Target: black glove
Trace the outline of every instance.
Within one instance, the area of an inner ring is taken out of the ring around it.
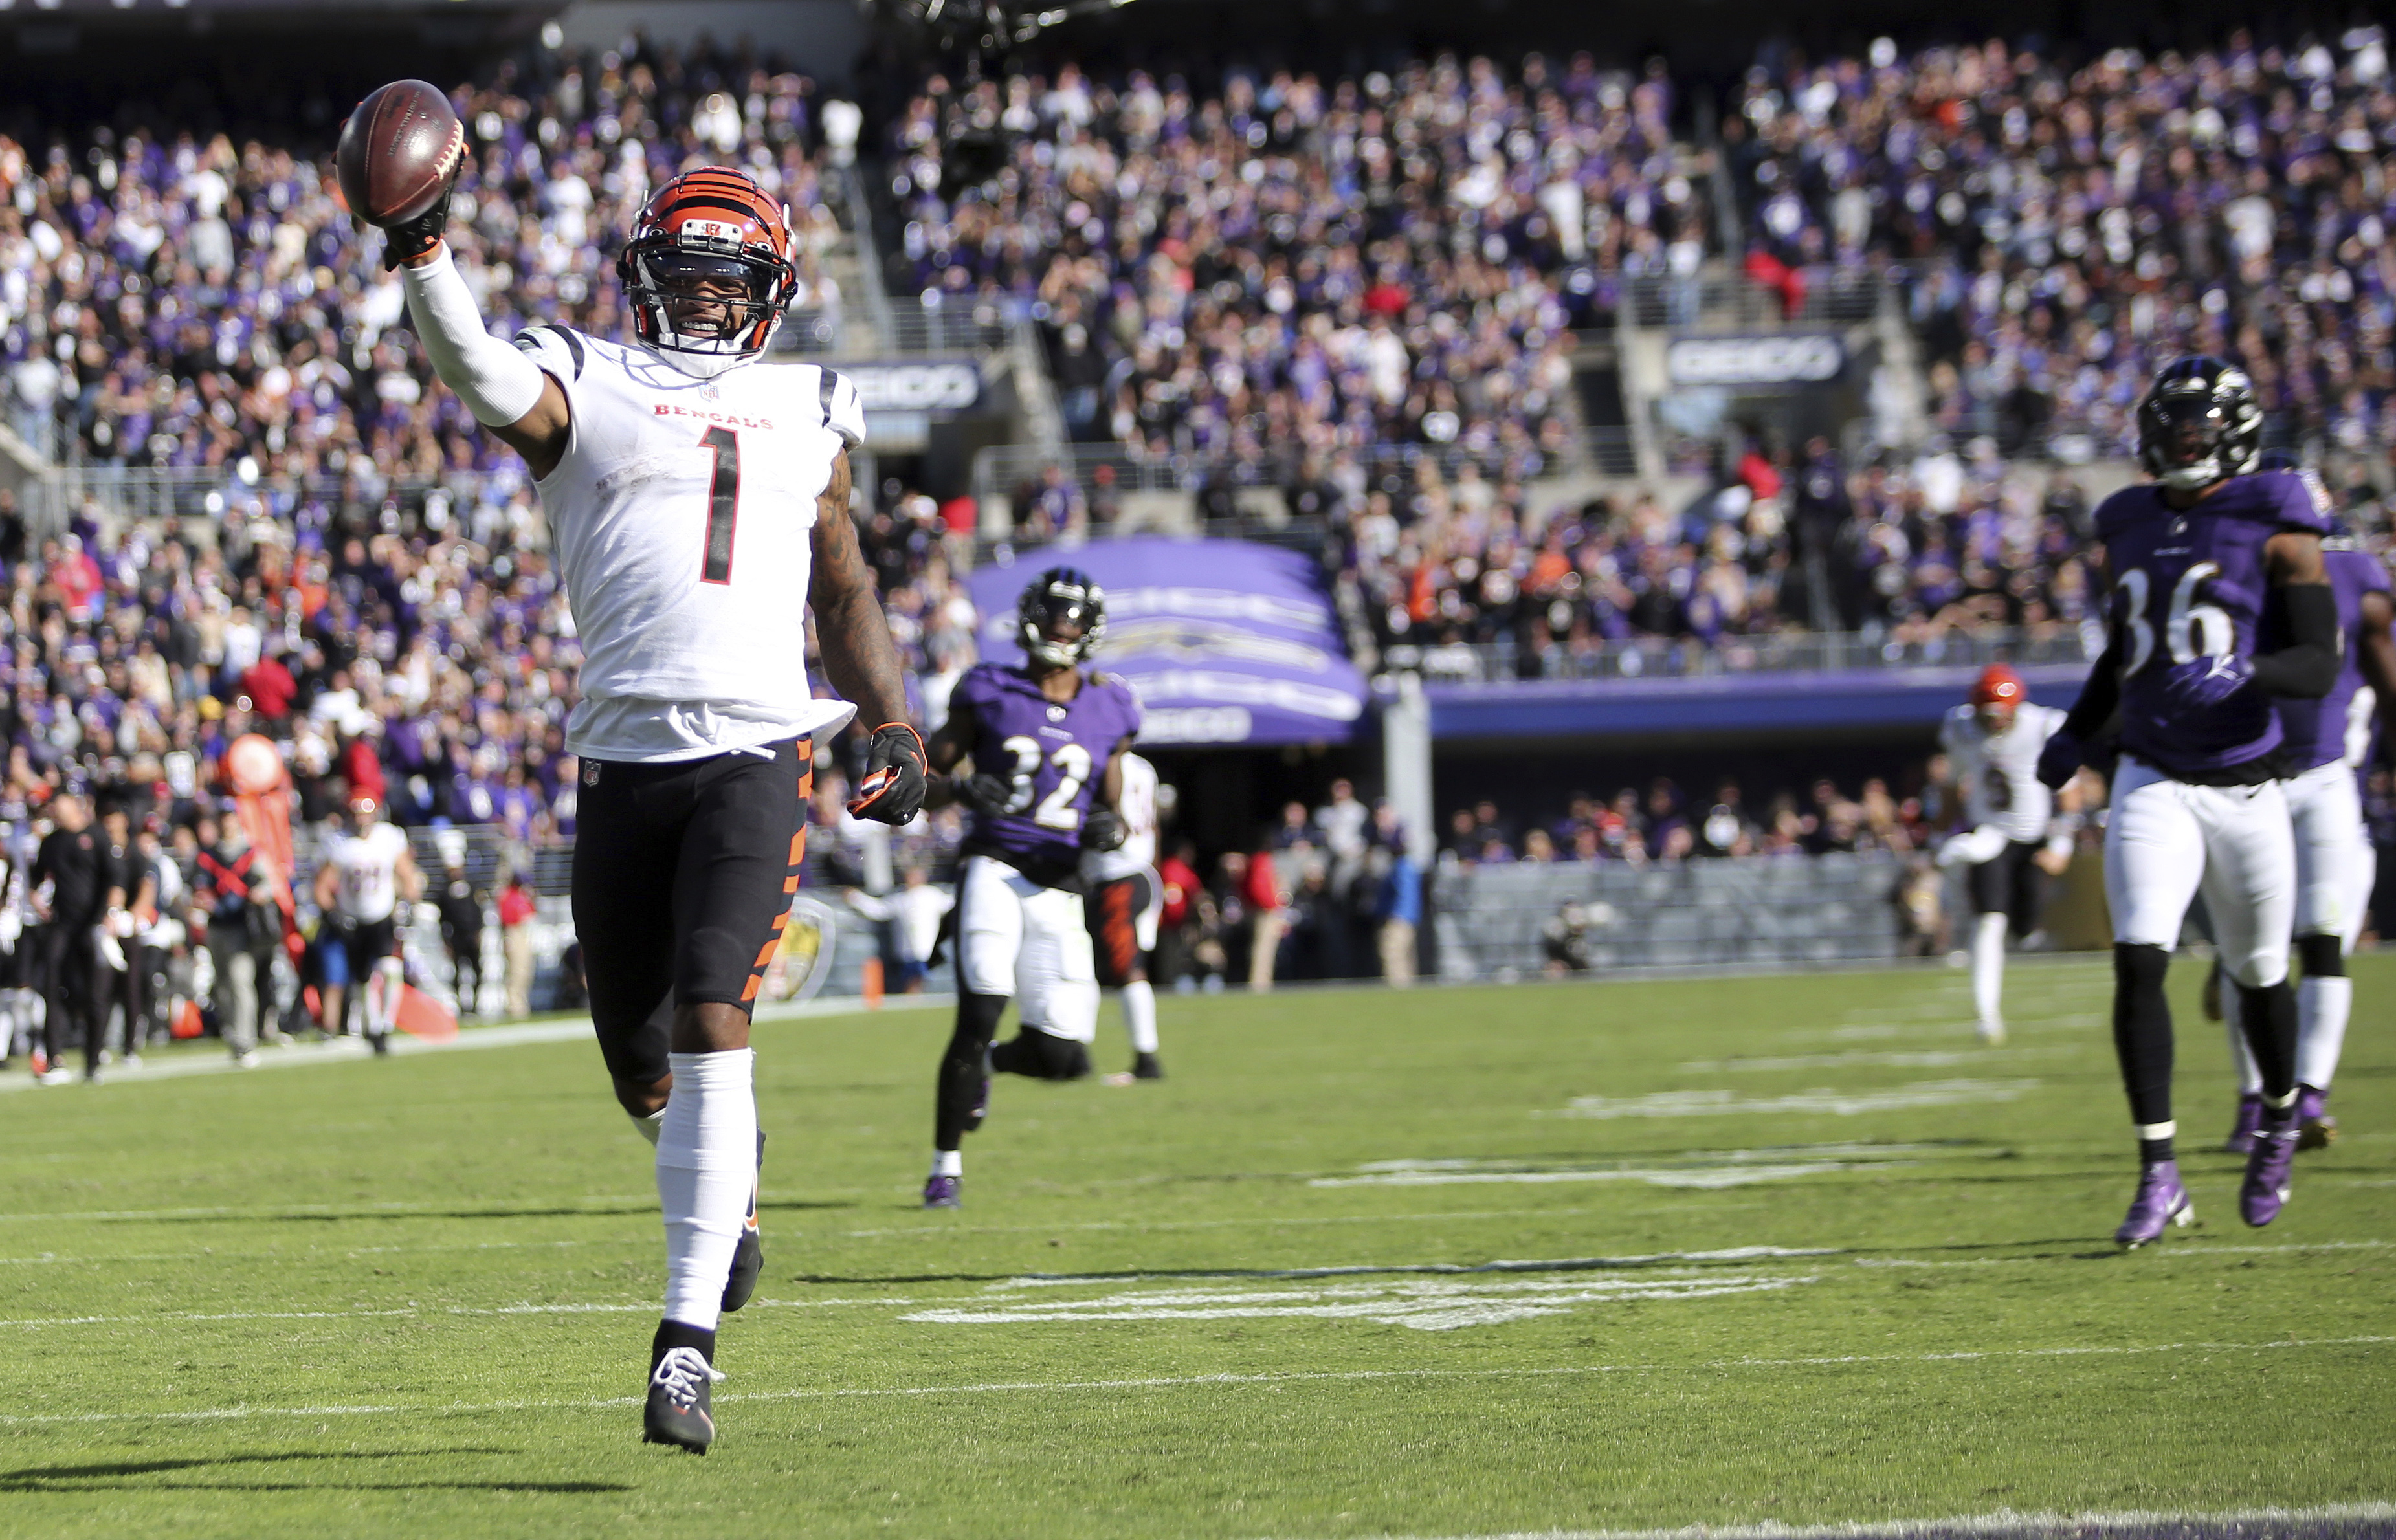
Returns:
[[[924,746],[916,730],[905,723],[890,723],[876,728],[870,738],[866,774],[859,785],[857,796],[845,804],[852,816],[899,826],[911,821],[923,807],[927,785]]]
[[[1118,850],[1126,841],[1128,830],[1125,821],[1119,814],[1109,808],[1094,806],[1085,818],[1080,842],[1081,848],[1102,852]]]
[[[445,232],[455,187],[461,172],[464,159],[461,150],[437,196],[422,213],[410,220],[383,227],[386,237],[382,266],[389,272],[414,259],[431,253],[440,243]]]
[[[970,806],[980,812],[995,816],[1004,814],[1012,797],[1012,783],[1005,778],[991,774],[978,772],[964,779],[961,789],[962,799]]]

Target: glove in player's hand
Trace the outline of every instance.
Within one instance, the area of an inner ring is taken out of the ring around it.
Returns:
[[[1113,810],[1102,807],[1094,807],[1085,818],[1080,843],[1083,849],[1103,852],[1119,849],[1125,842],[1128,830],[1124,819]]]
[[[859,784],[858,795],[845,805],[852,816],[898,827],[911,821],[922,808],[927,788],[925,752],[921,737],[911,724],[891,722],[875,729],[869,742],[866,774]]]
[[[437,198],[416,219],[384,227],[386,239],[382,265],[386,272],[433,251],[443,238],[457,181],[462,171],[464,158],[461,151],[452,167]]]
[[[2083,749],[2076,737],[2068,731],[2058,730],[2048,738],[2041,751],[2036,769],[2037,778],[2050,790],[2058,790],[2068,782],[2082,765],[2083,758]]]
[[[2202,657],[2174,667],[2166,676],[2163,694],[2172,705],[2188,710],[2203,710],[2216,707],[2248,687],[2255,678],[2255,667],[2251,660],[2239,656]]]
[[[961,794],[966,803],[979,812],[995,816],[1004,814],[1012,797],[1012,787],[1010,781],[992,774],[978,772],[962,782]]]

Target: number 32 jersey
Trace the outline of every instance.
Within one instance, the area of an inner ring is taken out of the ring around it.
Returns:
[[[2283,730],[2270,696],[2251,685],[2210,705],[2194,705],[2171,688],[2175,678],[2212,670],[2217,658],[2256,657],[2269,588],[2264,546],[2281,532],[2327,535],[2332,524],[2304,479],[2295,472],[2270,471],[2234,477],[2189,509],[2173,509],[2152,485],[2126,488],[2107,498],[2097,511],[2096,528],[2113,580],[2111,624],[2121,652],[2122,748],[2175,778],[2224,781],[2282,747]]]
[[[1026,668],[984,662],[972,667],[960,680],[952,699],[952,717],[963,712],[974,725],[966,746],[976,772],[1009,780],[1012,794],[1001,813],[975,812],[969,845],[1006,860],[1072,874],[1078,864],[1080,836],[1098,780],[1117,745],[1138,731],[1141,710],[1128,684],[1115,676],[1089,673],[1072,702],[1061,705],[1047,700]]]
[[[709,380],[690,377],[648,350],[601,340],[557,325],[527,329],[515,342],[565,389],[573,418],[566,455],[539,487],[584,659],[566,745],[573,753],[599,761],[658,762],[699,758],[836,728],[854,713],[847,703],[815,698],[804,667],[812,529],[838,453],[863,440],[862,408],[853,383],[817,365],[743,365]]]

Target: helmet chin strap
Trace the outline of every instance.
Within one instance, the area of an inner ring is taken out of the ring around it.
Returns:
[[[2164,485],[2182,490],[2199,490],[2223,478],[2218,452],[2190,465],[2174,468],[2164,472],[2161,479]]]

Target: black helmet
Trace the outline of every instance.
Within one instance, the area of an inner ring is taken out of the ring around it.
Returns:
[[[2263,415],[2247,374],[2234,365],[2211,356],[2194,356],[2175,361],[2160,371],[2137,412],[2139,459],[2149,473],[2166,485],[2191,491],[2256,469]]]
[[[1018,630],[1020,641],[1029,657],[1054,668],[1069,668],[1086,658],[1102,642],[1106,625],[1103,591],[1088,574],[1075,568],[1062,566],[1049,569],[1026,587],[1018,600]],[[1047,632],[1059,620],[1081,626],[1080,637],[1065,642],[1052,641]]]

